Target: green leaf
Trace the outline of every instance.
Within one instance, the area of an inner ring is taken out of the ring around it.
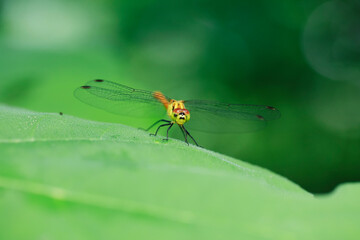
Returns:
[[[161,136],[153,137],[146,132],[119,124],[93,122],[65,115],[45,113],[37,113],[0,105],[0,239],[272,239],[359,239],[360,205],[360,183],[342,185],[333,193],[326,196],[314,196],[288,180],[266,170],[226,156],[173,139],[165,143]],[[233,148],[242,148],[234,143]]]

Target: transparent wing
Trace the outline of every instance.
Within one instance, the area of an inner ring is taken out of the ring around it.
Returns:
[[[121,115],[138,116],[145,116],[150,118],[157,117],[163,117],[165,110],[164,106],[159,101],[153,97],[153,92],[131,88],[124,85],[109,81],[97,79],[87,82],[85,85],[78,88],[74,91],[74,96],[83,102],[95,107],[114,113]]]
[[[276,108],[268,106],[262,105],[234,104],[228,104],[209,101],[197,100],[189,100],[185,102],[185,107],[190,111],[190,121],[185,126],[190,129],[207,132],[223,132],[232,133],[249,132],[258,130],[265,126],[267,121],[277,119],[282,115],[280,113]]]

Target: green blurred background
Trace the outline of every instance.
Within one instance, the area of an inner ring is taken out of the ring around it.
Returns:
[[[360,181],[360,5],[359,1],[323,1],[317,0],[291,1],[269,0],[251,1],[174,1],[54,0],[2,0],[0,6],[0,102],[37,111],[57,112],[100,121],[117,122],[144,128],[149,122],[145,119],[133,119],[115,115],[87,106],[73,97],[73,90],[89,80],[100,78],[118,82],[132,87],[150,90],[159,90],[176,99],[207,99],[233,103],[265,104],[278,107],[282,113],[282,118],[269,124],[263,131],[238,135],[192,133],[202,146],[269,169],[286,177],[312,192],[328,192],[341,182]]]

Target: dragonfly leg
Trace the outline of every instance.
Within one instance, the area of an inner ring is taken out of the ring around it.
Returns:
[[[163,119],[157,121],[156,122],[146,129],[143,130],[148,131],[153,127],[160,122],[165,122],[170,123],[171,121]]]
[[[182,125],[178,125],[180,128],[184,136],[185,142],[186,143],[189,145],[187,138],[187,134],[186,134],[185,130],[184,130]]]
[[[155,133],[156,134],[149,134],[155,136],[156,136],[160,128],[166,126],[172,125],[171,121],[170,123],[163,124],[158,127]]]
[[[168,137],[169,131],[173,125],[174,124],[172,121],[171,123],[167,130],[167,135],[165,139],[162,140],[167,141],[168,141]]]
[[[184,126],[182,126],[184,130],[187,134],[188,135],[189,135],[196,145],[199,146],[197,142],[196,141],[186,129]]]

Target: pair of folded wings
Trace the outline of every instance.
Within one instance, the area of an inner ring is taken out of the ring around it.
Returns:
[[[200,100],[184,100],[185,108],[190,111],[190,120],[184,125],[189,129],[207,132],[234,132],[234,133],[255,131],[263,127],[267,121],[276,119],[280,117],[280,112],[273,107],[262,105],[234,104],[229,104]],[[81,101],[93,106],[116,114],[140,117],[157,118],[164,118],[166,111],[162,103],[153,97],[153,92],[144,90],[136,89],[110,81],[97,79],[89,82],[85,85],[76,89],[74,95]]]

